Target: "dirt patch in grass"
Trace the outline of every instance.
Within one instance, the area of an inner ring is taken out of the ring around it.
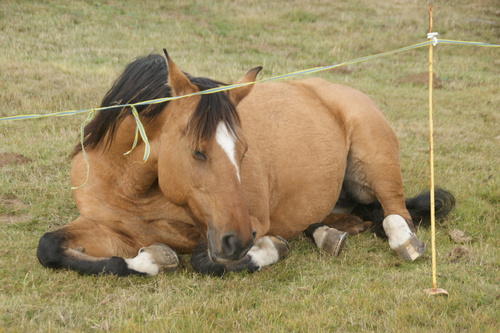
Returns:
[[[468,236],[462,231],[458,229],[454,229],[449,231],[448,232],[448,233],[452,241],[456,243],[466,243],[472,241],[472,238]]]
[[[0,215],[0,224],[7,224],[11,225],[13,224],[25,222],[31,219],[32,217],[31,215],[20,213],[4,213]],[[18,199],[9,199],[4,197],[0,195],[0,206],[8,207],[6,209],[16,212],[20,211],[28,206]]]
[[[467,258],[470,254],[470,249],[466,246],[458,246],[460,247],[456,247],[449,252],[447,256],[448,261],[449,261],[453,263],[460,261]]]
[[[402,83],[413,83],[417,85],[428,85],[429,81],[429,76],[427,72],[423,72],[425,73],[419,73],[406,76],[402,77],[397,80],[397,82]],[[441,89],[443,86],[443,82],[437,77],[435,73],[433,73],[433,85],[434,89]]]
[[[7,207],[16,211],[20,210],[26,207],[27,205],[22,202],[21,200],[17,199],[9,199],[4,197],[0,195],[0,204],[3,205],[7,206]]]
[[[26,214],[18,214],[20,215],[14,214],[4,214],[0,215],[0,224],[4,224],[11,225],[19,223],[27,222],[28,221],[32,218],[30,215]]]
[[[22,202],[21,200],[17,199],[8,198],[4,196],[0,195],[0,206],[7,207],[7,210],[16,212],[14,213],[6,213],[0,214],[0,224],[14,224],[28,221],[32,218],[29,214],[17,213],[23,210],[27,205]],[[31,162],[32,160],[20,154],[14,153],[0,153],[0,168],[7,165],[18,165]]]
[[[32,161],[32,159],[30,159],[22,155],[14,153],[0,153],[0,167],[2,167],[6,165],[28,163]]]

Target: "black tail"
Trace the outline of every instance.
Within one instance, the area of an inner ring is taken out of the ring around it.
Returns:
[[[425,191],[414,197],[405,200],[406,206],[412,218],[414,225],[426,227],[430,225],[430,191]],[[365,221],[372,221],[373,223],[372,230],[380,237],[387,238],[384,230],[382,224],[384,216],[380,202],[376,202],[366,205],[362,204],[358,204],[354,209],[352,213],[360,217]],[[455,207],[455,198],[449,191],[439,188],[435,188],[435,216],[437,220],[443,218]]]

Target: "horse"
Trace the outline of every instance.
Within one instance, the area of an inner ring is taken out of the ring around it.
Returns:
[[[361,232],[371,225],[382,236],[388,238],[389,247],[404,260],[413,261],[422,255],[426,245],[416,237],[414,224],[429,219],[429,191],[408,200],[404,198],[398,143],[395,133],[373,101],[358,90],[316,78],[280,82],[254,83],[262,67],[257,67],[247,72],[231,90],[202,94],[198,92],[227,85],[211,79],[192,76],[180,70],[165,51],[165,56],[153,53],[129,63],[104,97],[101,106],[110,108],[100,111],[85,128],[82,144],[77,144],[73,151],[70,178],[73,186],[87,182],[85,186],[74,190],[73,194],[79,217],[57,230],[45,233],[40,239],[37,249],[38,260],[45,268],[70,269],[82,274],[151,275],[176,270],[179,266],[179,254],[191,254],[190,262],[197,273],[220,275],[230,271],[257,271],[285,257],[291,251],[287,240],[305,233],[323,251],[338,257],[348,233]],[[150,156],[145,162],[140,160],[147,143],[140,139],[135,142],[136,122],[129,105],[165,97],[179,97],[135,107],[149,139]],[[445,217],[455,204],[454,196],[446,190],[436,189],[436,218]],[[87,161],[91,167],[87,178]]]

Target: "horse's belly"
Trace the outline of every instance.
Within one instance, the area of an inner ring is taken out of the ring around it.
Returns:
[[[276,180],[272,187],[270,214],[270,233],[287,237],[302,233],[310,224],[323,221],[334,206],[339,196],[344,175],[346,155],[341,149],[329,157],[323,156],[313,156],[313,151],[321,151],[306,146],[309,150],[297,149],[296,160],[286,162],[276,169],[280,170],[276,175]],[[334,151],[326,148],[322,151],[326,153],[333,153]]]
[[[250,108],[242,113],[243,126],[249,145],[247,156],[250,166],[244,162],[244,170],[249,170],[244,176],[252,177],[254,182],[262,182],[258,177],[266,179],[268,187],[261,191],[268,193],[253,193],[252,199],[268,205],[270,221],[270,233],[288,237],[298,234],[313,223],[322,221],[332,209],[339,195],[345,171],[348,150],[345,133],[342,127],[328,109],[315,100],[310,99],[306,96],[299,96],[293,101],[280,97],[275,103],[271,103],[272,99],[264,97],[261,103],[251,103]],[[259,206],[251,203],[251,207]],[[268,202],[262,202],[266,197]]]

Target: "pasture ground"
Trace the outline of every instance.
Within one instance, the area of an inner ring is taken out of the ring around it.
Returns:
[[[458,205],[448,218],[437,226],[438,286],[449,291],[449,298],[426,296],[421,289],[431,287],[430,250],[417,263],[404,263],[389,252],[387,243],[368,232],[348,239],[341,257],[333,259],[319,252],[305,237],[291,240],[292,251],[287,259],[256,274],[239,273],[217,278],[196,275],[188,265],[188,257],[181,257],[184,267],[174,274],[146,278],[88,277],[68,271],[51,271],[39,266],[35,254],[38,238],[45,232],[59,227],[77,217],[68,179],[70,163],[68,156],[79,135],[79,126],[86,116],[0,122],[0,332],[169,331],[173,332],[236,331],[248,332],[261,331],[496,332],[500,331],[499,243],[499,146],[500,64],[499,49],[439,44],[435,52],[435,69],[439,85],[435,91],[435,133],[436,183],[454,192]],[[361,0],[343,1],[216,1],[200,0],[178,1],[26,1],[3,0],[0,5],[0,117],[95,107],[125,65],[137,57],[166,48],[179,66],[192,74],[232,82],[254,66],[264,66],[261,78],[350,60],[426,41],[428,1],[378,1]],[[329,80],[356,87],[373,98],[389,119],[400,139],[405,191],[409,197],[428,187],[427,84],[421,77],[427,70],[427,47],[315,74]],[[497,0],[465,1],[434,1],[434,28],[441,38],[500,43],[500,13]],[[471,239],[458,244],[447,234],[456,228]],[[418,236],[429,243],[429,230],[419,229]]]

